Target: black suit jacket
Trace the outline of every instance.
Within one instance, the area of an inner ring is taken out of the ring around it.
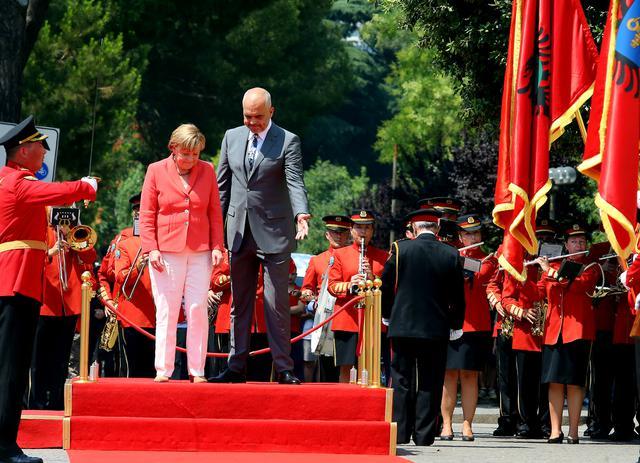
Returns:
[[[388,337],[400,337],[434,339],[449,338],[449,329],[462,329],[465,307],[463,270],[458,251],[453,247],[438,241],[434,234],[424,233],[412,240],[403,240],[398,242],[398,255],[394,246],[384,269],[382,277],[382,313],[384,318],[389,318],[389,323]],[[397,275],[397,292],[395,289]]]

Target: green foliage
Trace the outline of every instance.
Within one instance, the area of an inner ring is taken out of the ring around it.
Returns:
[[[358,199],[370,189],[369,180],[363,167],[358,176],[354,176],[349,173],[346,167],[322,160],[318,160],[310,169],[305,172],[305,182],[308,192],[308,198],[312,208],[313,216],[312,224],[308,238],[299,243],[298,252],[316,254],[327,249],[327,245],[321,220],[323,216],[331,214],[349,214],[352,208],[358,204]]]
[[[396,111],[393,117],[383,123],[378,132],[378,139],[375,146],[380,153],[382,162],[391,162],[393,158],[394,145],[398,145],[401,155],[400,159],[427,156],[438,148],[447,148],[456,143],[462,126],[459,116],[460,98],[455,92],[449,79],[432,66],[433,55],[430,51],[410,45],[397,52],[398,62],[393,66],[391,74],[387,79],[389,91],[395,98]]]
[[[132,63],[124,49],[122,35],[108,32],[109,25],[114,16],[109,1],[93,0],[54,0],[51,7],[50,18],[44,25],[25,69],[23,107],[23,112],[36,114],[39,124],[61,128],[56,177],[62,180],[78,178],[88,174],[94,103],[97,94],[95,137],[93,147],[92,174],[102,177],[97,202],[83,212],[83,221],[97,228],[100,241],[108,241],[118,229],[115,213],[115,195],[132,162],[145,149],[136,130],[135,117],[144,63]]]

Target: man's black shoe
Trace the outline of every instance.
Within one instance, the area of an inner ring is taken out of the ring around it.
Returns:
[[[281,384],[301,384],[301,382],[291,371],[287,370],[280,372],[278,376],[278,382]]]
[[[609,439],[609,436],[610,430],[606,429],[596,429],[591,432],[590,437],[591,439],[598,440],[604,440]]]
[[[227,368],[223,372],[216,376],[211,377],[206,380],[210,383],[246,383],[246,375],[243,373],[239,373],[234,371]]]
[[[545,438],[542,431],[533,429],[534,430],[528,429],[526,430],[522,430],[516,433],[516,437],[520,439],[541,439]]]
[[[23,453],[20,453],[10,457],[0,457],[0,463],[43,463],[43,459],[39,457],[30,457]]]
[[[614,431],[609,437],[610,440],[616,442],[627,442],[633,440],[636,436],[635,432],[632,431],[627,433],[628,432],[618,432]]]
[[[497,426],[499,427],[494,430],[492,435],[496,437],[509,437],[514,436],[514,431],[501,426]]]

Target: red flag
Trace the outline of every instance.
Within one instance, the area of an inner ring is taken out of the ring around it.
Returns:
[[[599,209],[604,228],[612,247],[619,256],[626,259],[635,247],[636,193],[638,186],[638,151],[640,140],[640,2],[632,0],[611,0],[610,7],[602,43],[598,71],[583,160],[578,170],[600,182],[595,201]]]
[[[494,222],[505,230],[503,253],[500,259],[501,265],[516,278],[523,281],[527,278],[523,262],[524,249],[531,254],[536,254],[538,244],[535,235],[535,223],[537,211],[546,201],[546,195],[551,186],[548,176],[549,144],[562,134],[565,126],[572,121],[577,110],[591,95],[595,78],[597,51],[578,0],[513,0],[508,60],[503,91],[497,185],[495,195]]]

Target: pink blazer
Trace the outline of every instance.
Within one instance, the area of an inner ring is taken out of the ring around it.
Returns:
[[[217,249],[223,250],[223,229],[221,208],[215,171],[211,163],[199,160],[191,173],[190,186],[185,189],[175,166],[173,159],[169,157],[149,165],[143,184],[140,213],[140,234],[144,253],[156,250],[171,252],[181,252],[187,249],[194,251],[201,251]]]

